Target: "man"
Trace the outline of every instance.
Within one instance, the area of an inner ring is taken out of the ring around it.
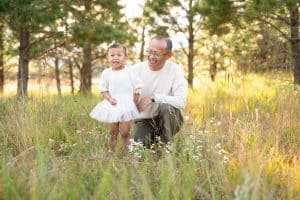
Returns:
[[[178,65],[168,60],[172,55],[172,42],[169,38],[159,36],[151,39],[148,49],[146,50],[147,54],[147,61],[135,64],[134,69],[144,83],[144,86],[141,93],[141,98],[138,104],[138,108],[141,113],[141,119],[135,120],[136,128],[134,137],[134,141],[142,143],[149,148],[151,144],[156,143],[158,138],[166,144],[172,141],[174,134],[178,132],[182,126],[183,120],[181,110],[185,105],[186,102],[187,86],[184,76],[183,69]]]

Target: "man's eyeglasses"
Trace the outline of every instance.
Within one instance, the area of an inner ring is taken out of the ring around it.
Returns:
[[[146,53],[155,57],[158,58],[163,56],[167,54],[165,53],[161,53],[154,51],[150,49],[146,49]]]

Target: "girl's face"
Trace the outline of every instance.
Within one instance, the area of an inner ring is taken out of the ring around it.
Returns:
[[[123,68],[125,63],[127,59],[127,55],[126,57],[123,47],[118,47],[116,48],[110,48],[108,51],[108,53],[107,58],[113,70],[119,70]]]

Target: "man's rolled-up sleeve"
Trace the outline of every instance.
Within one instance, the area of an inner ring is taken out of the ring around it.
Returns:
[[[184,77],[184,73],[182,69],[180,68],[178,68],[175,73],[175,76],[172,85],[172,95],[156,94],[154,94],[154,96],[155,102],[162,103],[166,103],[171,105],[179,109],[183,109],[186,104],[187,90],[187,83]]]

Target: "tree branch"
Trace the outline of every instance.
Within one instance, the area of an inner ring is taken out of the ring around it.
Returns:
[[[182,27],[178,24],[176,19],[172,16],[171,15],[171,19],[172,23],[176,25],[179,30],[179,31],[184,33],[185,32]]]
[[[29,48],[30,48],[39,43],[47,39],[51,38],[50,34],[49,36],[48,34],[47,36],[39,38],[38,39],[34,41],[29,44]]]
[[[260,18],[257,20],[264,22],[262,23],[267,23],[265,24],[269,25],[281,34],[283,38],[284,37],[286,40],[290,41],[291,39],[287,34],[280,30],[281,29],[265,19],[261,18]]]
[[[204,18],[201,17],[199,22],[197,23],[195,29],[194,27],[194,32],[196,36],[201,29],[201,27],[203,20],[202,19]]]
[[[280,21],[289,26],[290,26],[290,22],[289,19],[288,19],[276,14],[272,14],[275,16],[269,15],[264,17],[268,17],[272,19]]]
[[[180,41],[179,43],[183,51],[186,56],[188,55],[188,53],[183,45],[182,41],[181,43]]]
[[[56,48],[64,45],[64,42],[60,43],[58,43],[57,46],[55,46],[51,48],[47,49],[44,51],[43,51],[40,53],[34,56],[30,56],[30,59],[35,59],[44,55],[44,54],[52,52],[54,49],[58,49]]]
[[[73,55],[72,57],[73,59],[76,65],[76,66],[79,70],[80,72],[81,67],[79,63],[75,57]]]
[[[179,2],[179,6],[185,11],[186,11],[187,14],[189,11],[182,3],[181,1],[177,1]]]

